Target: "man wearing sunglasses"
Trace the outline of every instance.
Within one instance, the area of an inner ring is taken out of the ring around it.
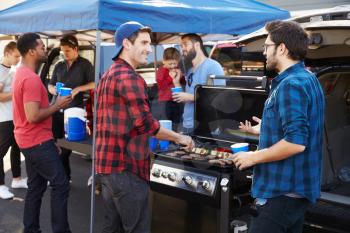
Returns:
[[[220,64],[216,61],[209,58],[208,57],[203,45],[201,37],[196,34],[186,34],[181,37],[181,46],[184,58],[184,62],[187,70],[186,75],[186,85],[185,92],[175,93],[173,95],[173,101],[180,103],[185,103],[184,111],[183,116],[183,133],[191,135],[195,127],[194,122],[194,91],[196,85],[205,84],[207,83],[208,77],[210,75],[224,75],[224,71]],[[214,85],[225,85],[225,80],[214,80]]]

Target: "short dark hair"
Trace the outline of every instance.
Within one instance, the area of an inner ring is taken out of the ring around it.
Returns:
[[[139,33],[144,32],[146,32],[150,34],[151,37],[151,28],[149,27],[145,27],[141,28],[140,30],[138,30],[128,37],[128,39],[133,45],[135,41],[139,34]]]
[[[17,43],[14,41],[9,42],[4,48],[4,52],[3,50],[4,55],[9,52],[14,51],[16,48],[17,50]]]
[[[40,37],[38,34],[34,33],[25,33],[18,39],[17,44],[17,48],[22,56],[26,55],[30,49],[35,49],[35,48],[38,44],[37,40],[41,38]]]
[[[194,44],[194,42],[199,42],[200,44],[201,49],[204,54],[204,55],[208,57],[208,54],[204,47],[203,41],[201,37],[198,35],[194,33],[187,33],[189,34],[185,34],[181,36],[181,39],[187,38],[191,40]]]
[[[163,60],[180,60],[180,53],[177,49],[173,47],[169,47],[164,50],[163,56]]]
[[[76,37],[72,35],[65,35],[60,41],[60,46],[70,46],[68,47],[75,49],[73,48],[78,48],[79,44],[78,45],[78,41]]]
[[[282,43],[285,45],[289,52],[289,57],[294,60],[302,60],[306,57],[309,41],[307,33],[305,31],[298,23],[290,21],[281,21],[273,21],[266,24],[265,28],[270,36],[271,40],[278,45]]]

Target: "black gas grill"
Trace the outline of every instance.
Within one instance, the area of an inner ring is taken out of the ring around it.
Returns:
[[[238,207],[243,204],[240,196],[249,196],[251,181],[251,171],[238,171],[226,158],[231,154],[230,145],[239,142],[250,142],[250,150],[255,150],[259,138],[242,133],[238,130],[239,122],[250,119],[254,116],[261,117],[264,103],[267,97],[267,91],[263,89],[255,89],[228,87],[197,86],[195,92],[195,126],[194,137],[197,146],[192,152],[186,152],[174,145],[170,145],[169,151],[156,151],[151,171],[151,187],[153,192],[152,233],[164,232],[171,233],[179,232],[204,233],[208,232],[226,233],[230,232],[230,223],[233,219]]]

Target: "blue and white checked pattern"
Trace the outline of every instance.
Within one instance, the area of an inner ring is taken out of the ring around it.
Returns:
[[[282,139],[295,144],[304,145],[306,148],[303,152],[290,157],[284,160],[256,165],[254,168],[254,176],[252,190],[253,197],[268,198],[284,195],[290,193],[294,193],[304,197],[314,203],[320,195],[320,182],[322,158],[324,111],[325,104],[323,90],[318,80],[315,75],[305,69],[304,63],[300,62],[290,67],[275,78],[272,82],[270,97],[266,100],[262,120],[260,136],[259,149],[262,149],[270,147]]]

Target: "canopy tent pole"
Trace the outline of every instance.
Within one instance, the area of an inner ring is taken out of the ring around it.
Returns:
[[[157,72],[157,67],[158,69],[157,65],[158,67],[157,60],[157,44],[155,44],[154,47],[154,67],[155,75]]]
[[[153,55],[154,61],[154,71],[156,75],[157,72],[158,65],[157,62],[157,48],[158,42],[157,33],[152,33],[153,35],[154,45],[153,43],[154,49],[154,57]]]
[[[97,29],[96,33],[95,60],[95,86],[94,90],[93,115],[93,132],[92,159],[92,164],[91,173],[92,177],[91,192],[91,203],[90,222],[90,233],[94,233],[95,213],[95,162],[96,132],[96,127],[97,97],[97,86],[99,82],[100,76],[100,67],[101,45],[101,31]]]

